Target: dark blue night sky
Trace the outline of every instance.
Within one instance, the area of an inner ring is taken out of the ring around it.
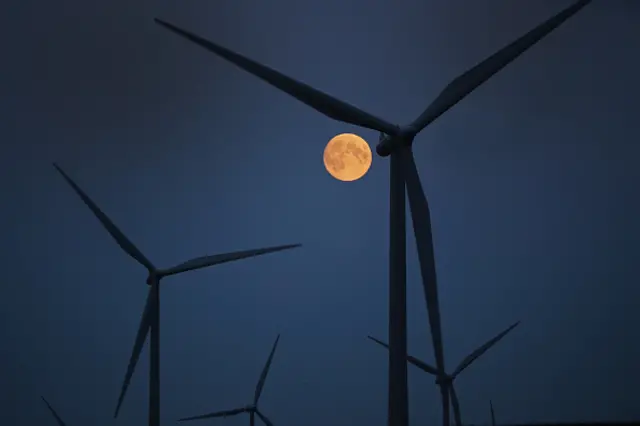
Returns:
[[[323,169],[322,154],[326,142],[337,133],[356,132],[375,146],[378,134],[332,121],[247,74],[153,24],[155,16],[175,22],[395,123],[412,121],[452,78],[571,2],[555,0],[322,0],[230,0],[67,2],[24,0],[0,7],[2,66],[0,77],[0,233],[0,265],[4,272],[0,303],[0,425],[55,425],[39,395],[46,397],[69,425],[114,425],[113,413],[147,291],[145,270],[123,254],[50,164],[58,161],[155,263],[167,266],[198,255],[301,242],[302,248],[167,278],[162,291],[162,424],[171,424],[178,418],[247,404],[276,334],[282,334],[261,404],[276,425],[348,426],[386,423],[387,353],[365,337],[387,335],[388,159],[375,157],[370,172],[360,181],[342,184]],[[640,236],[638,95],[640,2],[633,0],[596,1],[424,131],[415,141],[416,160],[432,211],[447,362],[452,367],[470,350],[516,320],[523,323],[468,370],[456,382],[465,422],[489,422],[488,399],[493,400],[499,422],[627,420],[640,418],[636,386],[640,356],[637,269]],[[427,319],[413,239],[408,237],[409,352],[433,363]],[[410,367],[410,421],[414,424],[440,424],[439,394],[432,377]],[[116,425],[146,425],[148,357],[145,349]],[[245,426],[246,417],[210,420],[209,424]]]

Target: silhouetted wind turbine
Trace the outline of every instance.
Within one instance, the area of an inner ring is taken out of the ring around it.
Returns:
[[[55,410],[43,396],[41,396],[41,398],[44,402],[53,416],[57,422],[59,426],[66,426],[65,422],[64,422]]]
[[[53,165],[97,218],[120,247],[131,257],[147,269],[148,277],[146,281],[149,286],[149,290],[145,306],[137,333],[115,412],[114,417],[117,417],[146,338],[150,333],[149,420],[149,426],[158,426],[160,409],[159,391],[160,376],[159,361],[159,320],[160,298],[159,287],[161,279],[165,277],[220,264],[293,248],[300,247],[301,244],[286,245],[214,255],[195,258],[166,269],[157,269],[142,253],[116,226],[99,208],[89,197],[57,164]]]
[[[436,276],[429,208],[417,171],[411,148],[414,138],[418,133],[512,61],[592,1],[580,0],[530,31],[474,67],[454,79],[436,98],[415,121],[405,126],[395,125],[307,85],[246,57],[167,22],[157,19],[157,23],[226,60],[288,94],[332,119],[380,132],[380,139],[375,151],[381,156],[391,156],[390,175],[389,309],[389,389],[388,426],[407,426],[408,422],[406,347],[406,233],[405,220],[405,184],[407,189],[427,306],[433,346],[438,370],[443,377],[445,373],[444,354],[442,342]],[[449,426],[448,392],[441,386],[444,426]]]
[[[258,409],[258,403],[264,387],[268,373],[279,341],[280,335],[278,335],[272,347],[271,351],[262,371],[255,389],[253,403],[244,407],[228,410],[220,411],[202,415],[179,419],[179,421],[187,421],[214,418],[231,416],[243,413],[249,413],[250,419],[250,426],[254,426],[255,422],[255,414],[264,422],[266,426],[273,426],[273,423]]]
[[[491,420],[491,424],[492,426],[496,426],[495,415],[493,405],[491,399],[490,402],[490,408]]]
[[[448,390],[451,400],[454,416],[456,426],[462,426],[461,414],[458,397],[453,383],[457,376],[516,327],[520,322],[518,321],[510,326],[482,345],[473,351],[461,361],[452,374],[445,374],[444,377],[439,373],[437,368],[430,365],[425,362],[410,355],[407,355],[407,361],[422,370],[437,377],[436,383]],[[368,338],[388,349],[388,345],[382,341],[368,335]]]

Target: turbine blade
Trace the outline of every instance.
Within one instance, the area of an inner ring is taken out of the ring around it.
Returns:
[[[489,349],[492,347],[503,338],[511,331],[520,324],[519,320],[504,330],[494,337],[486,342],[466,357],[461,362],[452,375],[453,379],[458,375]]]
[[[415,134],[419,132],[493,76],[575,14],[592,1],[590,0],[580,0],[555,15],[489,57],[453,80],[412,124]]]
[[[491,421],[491,425],[494,426],[496,425],[495,419],[495,415],[493,405],[491,399],[490,401],[490,407]]]
[[[453,382],[450,382],[449,387],[450,391],[451,403],[454,415],[454,418],[456,426],[462,426],[461,414],[459,402],[455,388]]]
[[[358,108],[307,85],[255,61],[167,22],[156,18],[155,22],[176,34],[196,44],[255,76],[281,91],[286,93],[319,112],[335,120],[394,135],[398,133],[398,126],[393,125]]]
[[[155,270],[153,265],[142,253],[119,229],[110,219],[93,201],[63,170],[63,169],[55,163],[53,165],[71,187],[82,200],[86,206],[90,209],[106,230],[121,248],[131,257],[150,271]]]
[[[430,212],[427,199],[423,190],[410,147],[403,147],[399,153],[403,161],[403,168],[408,196],[421,273],[426,302],[437,371],[440,375],[444,375],[446,371],[445,366],[439,305],[437,281]]]
[[[120,409],[123,402],[138,361],[147,336],[149,332],[150,326],[151,309],[154,309],[157,301],[153,295],[154,293],[150,287],[145,305],[136,336],[135,341],[121,389],[114,415],[114,418],[117,418]]]
[[[59,426],[66,426],[65,422],[63,421],[55,410],[43,396],[41,396],[42,399],[47,406],[49,410],[56,420]]]
[[[407,355],[407,361],[413,365],[426,372],[433,375],[438,375],[438,370],[434,367],[428,364],[421,360],[410,355]],[[371,340],[388,349],[389,349],[388,343],[385,343],[378,339],[371,336],[366,336]]]
[[[184,418],[179,419],[178,421],[188,421],[204,419],[213,418],[233,416],[239,414],[244,413],[249,411],[247,407],[244,407],[235,409],[214,412],[202,415]]]
[[[254,397],[254,406],[256,406],[263,390],[273,359],[279,340],[281,334],[278,334],[273,345],[270,353],[261,373],[259,380],[256,386]]]
[[[261,419],[265,424],[267,426],[274,426],[274,424],[262,413],[258,410],[256,410],[256,413]]]
[[[290,245],[286,245],[264,248],[234,252],[222,254],[198,257],[187,261],[168,269],[164,269],[158,272],[158,276],[167,276],[208,267],[239,260],[285,250],[301,247],[301,244],[292,244]]]

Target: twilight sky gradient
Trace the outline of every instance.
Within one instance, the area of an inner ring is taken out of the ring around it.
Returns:
[[[274,337],[283,333],[261,404],[276,425],[383,425],[386,421],[386,353],[364,337],[369,333],[386,339],[387,281],[388,160],[375,157],[368,176],[352,184],[332,180],[321,164],[325,143],[337,133],[355,131],[374,145],[378,135],[332,121],[199,48],[163,30],[151,21],[157,16],[204,35],[389,120],[403,123],[414,119],[449,80],[571,2],[567,0],[407,0],[324,0],[316,3],[293,0],[116,0],[108,2],[21,0],[1,6],[0,150],[0,266],[4,272],[0,295],[0,425],[54,425],[39,396],[44,394],[69,425],[113,425],[112,415],[147,291],[144,270],[123,254],[49,163],[57,160],[153,261],[164,266],[198,255],[298,242],[305,247],[168,279],[162,289],[162,418],[165,425],[180,417],[247,404]],[[519,318],[523,324],[461,376],[457,384],[465,422],[489,422],[488,398],[493,399],[499,422],[621,420],[640,419],[636,388],[640,355],[637,271],[640,235],[638,94],[640,2],[633,0],[596,1],[424,131],[415,141],[416,160],[432,207],[447,361],[451,367],[478,344]],[[409,247],[409,352],[431,362],[429,331],[412,236]],[[417,425],[441,419],[434,380],[410,367],[411,423]],[[146,424],[148,355],[145,349],[117,425]],[[209,423],[228,426],[246,425],[247,418],[239,417]]]

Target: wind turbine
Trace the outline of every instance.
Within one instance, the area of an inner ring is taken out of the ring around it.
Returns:
[[[407,361],[425,372],[436,376],[436,383],[441,386],[445,387],[448,391],[450,395],[454,416],[456,426],[462,426],[462,422],[458,397],[453,383],[457,376],[516,327],[520,324],[519,320],[495,336],[473,351],[461,361],[452,374],[441,375],[436,367],[430,365],[425,362],[410,355],[407,355]],[[388,345],[382,341],[368,335],[369,339],[388,349]]]
[[[444,352],[442,343],[436,274],[429,207],[417,171],[412,152],[412,143],[417,134],[495,74],[592,1],[579,0],[492,55],[474,67],[452,80],[415,121],[405,126],[395,125],[351,105],[222,46],[160,19],[154,19],[157,23],[259,78],[332,119],[380,132],[380,139],[375,151],[382,157],[390,156],[390,225],[389,260],[389,339],[388,426],[408,426],[408,405],[406,347],[406,261],[405,184],[408,195],[431,331],[431,336],[439,375],[445,378]],[[441,384],[441,389],[444,426],[449,426],[449,398],[445,386]]]
[[[146,282],[149,287],[148,295],[119,397],[114,417],[117,417],[125,396],[147,335],[150,334],[150,344],[149,415],[148,422],[149,426],[158,426],[160,411],[160,367],[159,350],[160,324],[159,320],[160,300],[159,288],[161,279],[165,277],[220,264],[293,248],[300,247],[301,244],[285,245],[199,257],[187,261],[166,269],[157,269],[142,253],[117,227],[88,196],[55,162],[54,166],[85,204],[89,208],[120,247],[131,257],[147,269],[148,275]]]
[[[41,396],[41,398],[44,402],[53,416],[57,422],[59,426],[66,426],[65,422],[64,422],[55,410],[43,396]]]
[[[495,417],[495,415],[493,405],[491,399],[490,402],[490,406],[491,422],[491,426],[496,426]]]
[[[266,426],[273,426],[273,423],[258,409],[258,403],[264,387],[268,373],[279,341],[280,335],[278,334],[272,348],[268,358],[264,366],[256,386],[254,395],[253,404],[234,409],[215,412],[202,415],[179,419],[178,421],[188,421],[213,418],[233,416],[243,413],[249,413],[250,426],[254,426],[255,422],[255,414],[264,422]]]

